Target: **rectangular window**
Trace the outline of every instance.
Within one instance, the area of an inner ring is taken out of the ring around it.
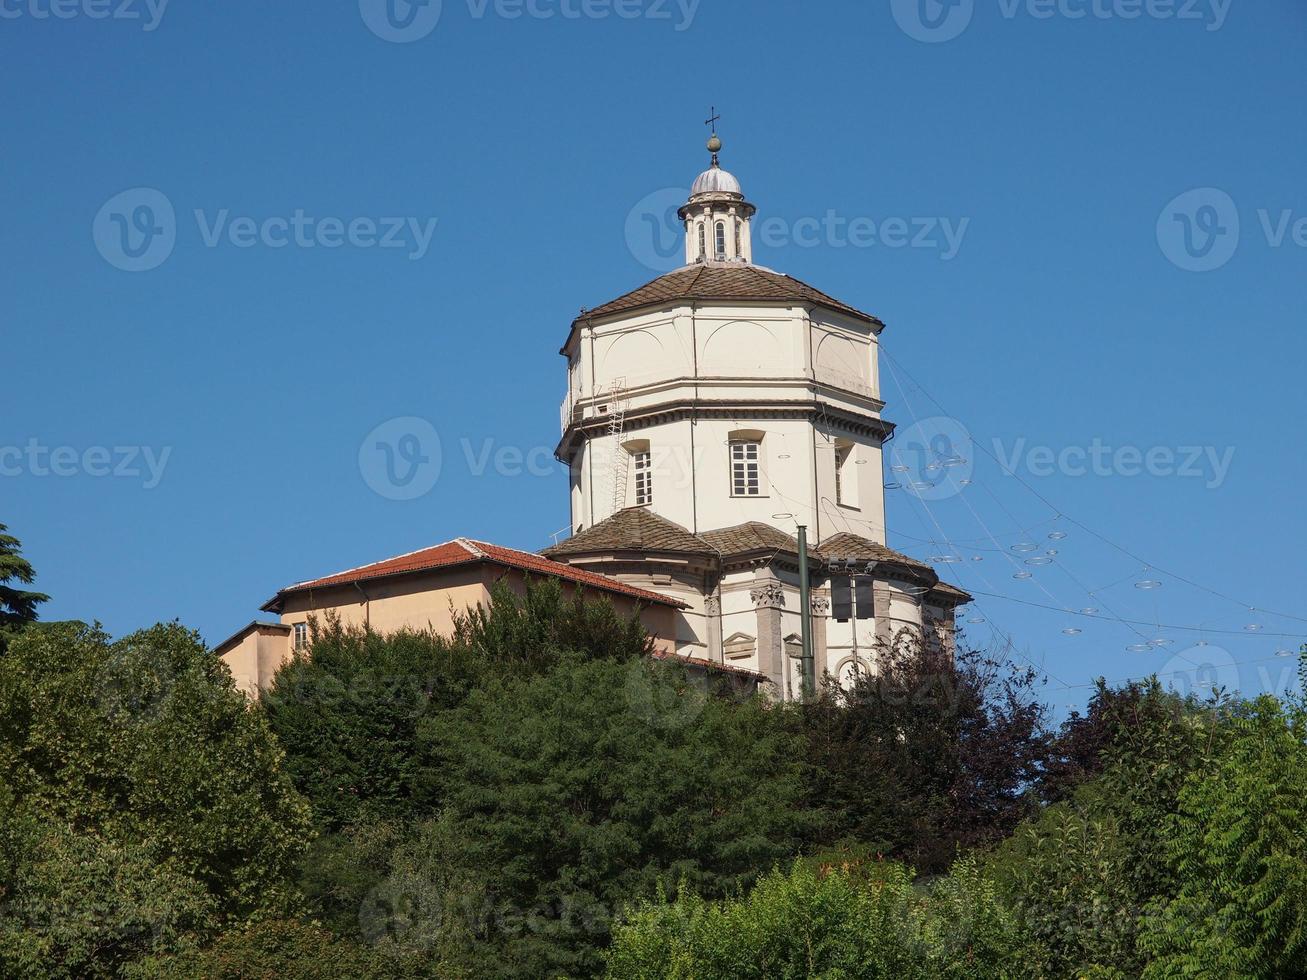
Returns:
[[[308,645],[308,630],[307,623],[302,622],[294,624],[293,629],[294,650],[299,651],[306,649]]]
[[[846,494],[847,487],[846,470],[852,454],[852,446],[843,447],[837,446],[834,455],[835,465],[834,470],[836,503],[842,505],[849,504]]]
[[[739,497],[761,496],[760,477],[760,444],[756,442],[733,442],[730,444],[731,464],[732,495]]]
[[[635,506],[651,505],[653,500],[651,454],[649,451],[633,453],[635,490]]]

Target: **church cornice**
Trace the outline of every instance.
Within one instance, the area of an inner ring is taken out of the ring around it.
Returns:
[[[641,408],[629,408],[625,415],[625,428],[628,433],[671,422],[689,419],[734,419],[742,416],[764,420],[821,420],[854,434],[870,436],[885,442],[893,433],[896,425],[876,416],[864,415],[819,399],[810,401],[741,399],[702,399],[686,398]],[[576,443],[582,439],[607,433],[610,414],[606,413],[579,420],[573,417],[555,451],[555,456],[562,462],[567,462]]]

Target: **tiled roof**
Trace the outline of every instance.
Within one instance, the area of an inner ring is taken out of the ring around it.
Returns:
[[[938,593],[950,600],[958,602],[960,604],[970,602],[973,598],[969,593],[946,582],[939,581],[934,588],[933,592]]]
[[[584,313],[582,318],[602,317],[646,307],[693,300],[789,301],[822,306],[870,323],[881,324],[879,319],[846,304],[792,277],[753,265],[738,264],[726,265],[700,264],[668,273],[620,297]]]
[[[936,575],[929,565],[895,551],[881,544],[848,532],[841,532],[823,540],[815,550],[816,555],[826,561],[843,559],[890,562],[916,570],[927,572],[932,576]]]
[[[668,652],[656,651],[652,654],[653,659],[664,661],[676,661],[690,667],[700,668],[706,671],[740,675],[755,679],[767,680],[769,676],[764,673],[747,668],[690,657],[685,657]]]
[[[288,586],[262,607],[266,611],[288,594],[453,566],[489,562],[531,573],[559,578],[584,587],[627,596],[647,602],[680,607],[684,604],[667,596],[628,585],[614,578],[555,562],[535,554],[468,539],[460,539],[324,577]]]
[[[779,551],[797,555],[798,544],[794,538],[771,526],[760,522],[749,522],[737,526],[702,532],[699,536],[724,557],[728,557],[762,551]]]
[[[620,511],[569,539],[541,552],[547,557],[586,554],[609,551],[648,551],[711,555],[717,551],[703,539],[693,534],[685,528],[643,507],[631,507]]]

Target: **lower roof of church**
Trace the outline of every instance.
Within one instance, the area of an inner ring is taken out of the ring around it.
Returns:
[[[567,540],[545,550],[541,554],[556,561],[619,552],[638,552],[691,555],[727,559],[760,553],[770,553],[797,556],[798,546],[795,538],[767,524],[754,522],[696,533],[642,506],[626,508]],[[885,563],[928,582],[931,589],[956,602],[967,602],[971,597],[966,592],[940,580],[931,566],[862,536],[846,532],[839,532],[824,539],[811,549],[810,556],[816,565],[823,568],[836,561]]]

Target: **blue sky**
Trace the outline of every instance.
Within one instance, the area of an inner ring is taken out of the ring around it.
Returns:
[[[0,18],[4,180],[0,182],[0,351],[0,519],[21,537],[50,601],[44,618],[100,619],[114,634],[176,616],[215,642],[246,621],[280,585],[463,535],[537,549],[568,522],[564,474],[538,463],[556,441],[565,367],[557,352],[573,315],[653,278],[649,246],[628,235],[628,216],[657,191],[686,186],[705,163],[703,118],[718,105],[727,164],[776,232],[755,257],[884,318],[886,415],[908,433],[934,435],[941,414],[966,427],[973,473],[963,492],[923,501],[910,487],[889,493],[891,544],[920,557],[955,558],[941,573],[980,594],[967,632],[980,643],[1001,635],[1048,672],[1051,703],[1083,702],[1087,681],[1163,671],[1186,683],[1211,677],[1252,690],[1282,684],[1306,626],[1301,438],[1307,257],[1304,70],[1307,10],[1298,0],[1009,0],[782,3],[769,0],[447,1],[437,7],[289,3],[2,0]],[[371,490],[358,449],[373,428],[399,417],[428,419],[443,448],[439,481],[415,500]],[[174,234],[144,238],[161,197],[175,212]],[[113,242],[142,242],[135,258]]]

